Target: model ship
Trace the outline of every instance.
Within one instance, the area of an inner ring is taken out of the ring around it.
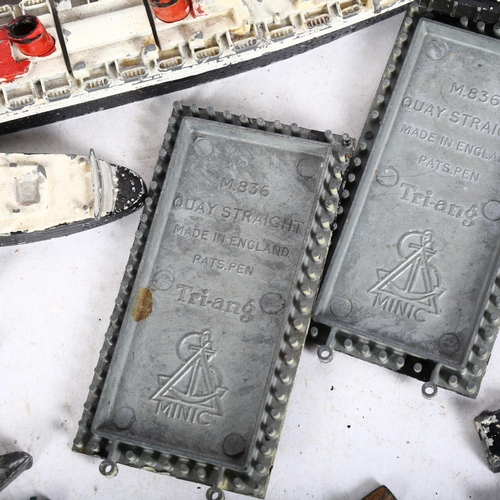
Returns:
[[[136,210],[142,205],[146,192],[146,187],[141,177],[127,168],[110,164],[97,158],[91,149],[89,156],[54,154],[0,154],[0,246],[14,245],[63,236],[101,225],[120,218]]]
[[[44,0],[22,0],[19,4],[0,6],[0,133],[5,133],[177,90],[240,72],[300,53],[403,10],[410,0],[346,0],[325,2],[320,0],[149,0]]]

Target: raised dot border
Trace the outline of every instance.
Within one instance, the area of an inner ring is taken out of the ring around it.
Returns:
[[[337,216],[342,210],[340,202],[347,197],[342,195],[345,184],[345,177],[356,142],[346,134],[336,135],[330,131],[320,132],[300,127],[296,124],[286,125],[277,120],[273,121],[233,114],[228,111],[218,112],[211,107],[201,108],[194,104],[186,107],[175,101],[161,148],[138,227],[104,340],[73,446],[74,451],[103,458],[98,470],[106,477],[115,477],[120,464],[168,475],[206,485],[206,499],[224,499],[223,489],[262,498],[265,494],[294,379],[304,344],[312,308],[325,262],[331,237],[331,229]],[[103,438],[92,434],[91,427],[132,289],[163,185],[169,178],[168,164],[172,155],[179,127],[184,117],[193,117],[310,140],[329,143],[331,150],[323,187],[307,247],[304,251],[300,276],[293,302],[288,313],[288,325],[283,335],[280,350],[255,441],[252,445],[253,451],[250,468],[244,472],[235,471],[215,465]]]
[[[352,356],[411,376],[424,382],[421,393],[425,398],[431,399],[436,396],[440,387],[474,399],[479,391],[500,325],[500,268],[496,280],[492,287],[490,297],[474,339],[466,365],[462,370],[456,370],[427,359],[420,359],[401,350],[359,335],[355,335],[340,331],[333,332],[328,326],[312,322],[309,332],[311,340],[319,345],[317,353],[320,361],[329,363],[333,358],[333,350],[341,351]],[[500,5],[497,9],[496,16],[493,20],[496,24],[484,22],[474,10],[469,17],[462,15],[457,17],[457,2],[453,2],[455,12],[446,10],[450,3],[438,0],[421,0],[420,5],[415,1],[409,6],[387,63],[349,169],[346,173],[346,183],[350,192],[339,208],[329,253],[334,251],[358,186],[357,180],[361,177],[383,120],[387,105],[389,101],[419,20],[424,16],[473,32],[485,34],[491,37],[500,38]],[[443,11],[451,15],[442,15]]]

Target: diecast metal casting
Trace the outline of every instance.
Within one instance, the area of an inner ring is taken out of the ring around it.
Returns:
[[[216,112],[212,109],[176,105],[173,112],[124,278],[74,446],[74,451],[106,457],[99,470],[109,478],[117,473],[117,462],[208,485],[207,499],[222,498],[224,489],[263,498],[265,492],[331,235],[330,226],[336,216],[343,175],[354,147],[350,137],[310,131],[296,126]]]
[[[490,36],[472,32],[474,24],[441,16],[425,17],[426,9],[413,6],[405,19],[384,74],[352,166],[351,174],[362,177],[353,200],[336,236],[332,256],[313,314],[312,337],[324,344],[317,350],[321,361],[330,361],[334,349],[425,381],[422,391],[425,397],[434,397],[439,386],[469,397],[477,396],[498,330],[500,301],[498,289],[500,220],[500,193],[498,183],[500,121],[497,116],[500,105],[500,43],[489,29]]]

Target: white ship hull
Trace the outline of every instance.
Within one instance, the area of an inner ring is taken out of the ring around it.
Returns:
[[[99,0],[89,3],[85,0],[62,0],[56,6],[52,0],[24,0],[18,5],[0,7],[0,25],[5,25],[21,15],[36,15],[55,41],[55,52],[43,57],[27,57],[13,44],[12,55],[16,63],[30,62],[29,69],[11,81],[0,75],[0,133],[6,133],[174,91],[241,72],[298,54],[401,11],[409,4],[411,0],[346,0],[337,2],[316,0],[199,0],[193,2],[204,15],[192,14],[177,23],[165,23],[155,18],[147,3],[142,0]]]

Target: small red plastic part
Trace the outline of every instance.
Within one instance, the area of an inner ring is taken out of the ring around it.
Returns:
[[[176,22],[186,18],[191,11],[191,0],[158,0],[160,1],[148,0],[156,17],[163,22],[170,23]]]
[[[17,77],[26,73],[29,69],[31,62],[26,60],[24,61],[16,61],[13,55],[11,44],[9,43],[7,30],[4,28],[0,30],[0,82],[12,82]]]
[[[198,17],[203,16],[206,14],[204,10],[203,9],[202,5],[200,5],[200,1],[198,0],[192,0],[192,13],[193,17]]]
[[[55,42],[53,37],[48,33],[43,25],[37,17],[28,15],[17,17],[6,26],[9,41],[17,47],[21,53],[27,56],[43,57],[52,54],[55,50]]]

